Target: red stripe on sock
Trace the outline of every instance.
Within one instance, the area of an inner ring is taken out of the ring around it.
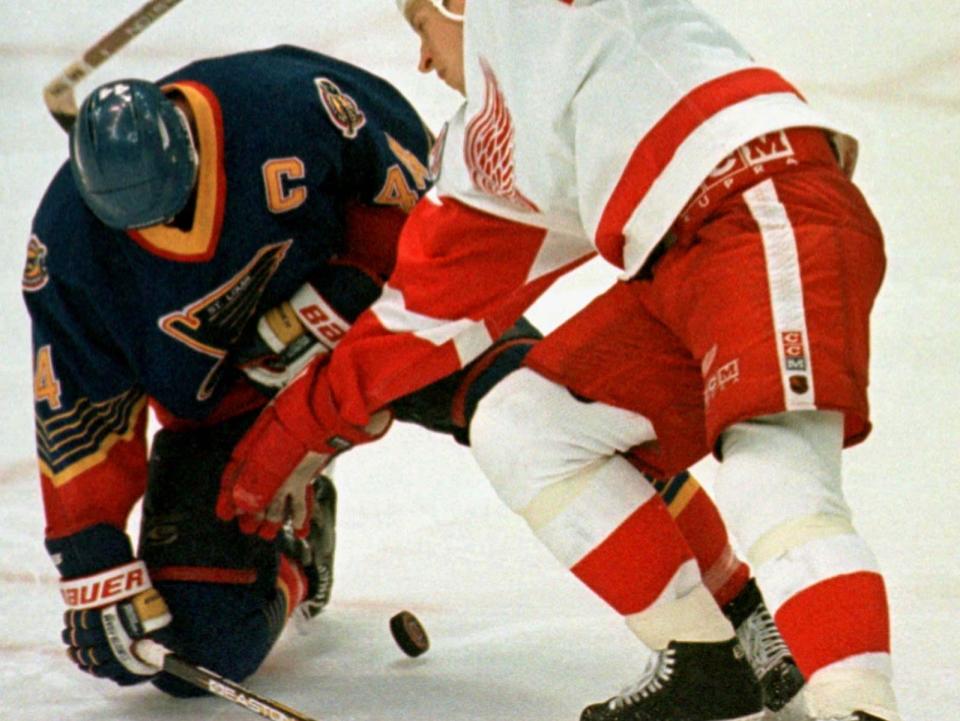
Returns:
[[[643,611],[658,598],[683,563],[693,558],[692,552],[677,528],[661,498],[656,496],[641,506],[600,544],[570,569],[578,578],[621,614],[627,615]]]
[[[705,583],[719,606],[723,607],[739,595],[750,578],[750,570],[748,565],[742,562],[738,562],[734,568],[733,572],[727,575],[727,580],[721,585],[717,585],[712,582],[709,574],[705,576]]]
[[[808,678],[816,671],[834,662],[862,653],[890,653],[889,614],[884,583],[881,575],[871,572],[859,572],[830,578],[798,593],[785,602],[776,613],[775,619],[803,674]]]
[[[292,562],[288,557],[281,555],[278,571],[277,586],[287,599],[286,617],[290,615],[305,598],[308,584],[305,574],[299,564]]]
[[[152,580],[157,581],[200,582],[222,584],[241,585],[254,583],[258,577],[255,569],[230,569],[207,567],[177,566],[165,566],[157,568],[150,568],[149,572]]]
[[[739,593],[749,578],[749,567],[737,557],[730,546],[728,532],[712,498],[699,486],[696,491],[676,517],[675,521],[696,557],[705,584],[719,605],[723,606]]]

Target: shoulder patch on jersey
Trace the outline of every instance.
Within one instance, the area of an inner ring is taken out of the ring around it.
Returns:
[[[35,234],[30,237],[27,249],[27,255],[22,280],[22,289],[27,292],[35,292],[41,289],[47,284],[49,277],[46,260],[48,253],[47,248]]]
[[[349,139],[356,138],[360,129],[366,124],[366,117],[352,97],[342,92],[339,86],[331,80],[325,77],[316,77],[314,81],[316,85],[322,105],[331,121],[340,131],[343,136]]]
[[[465,129],[464,152],[465,161],[475,187],[481,192],[501,198],[513,206],[526,211],[539,212],[539,208],[516,187],[514,149],[514,128],[512,118],[494,72],[485,59],[481,57],[479,61],[485,80],[484,106],[467,124]]]

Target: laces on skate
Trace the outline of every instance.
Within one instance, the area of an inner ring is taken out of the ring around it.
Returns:
[[[631,705],[663,689],[666,683],[672,678],[675,665],[675,649],[668,648],[657,652],[647,660],[647,664],[642,671],[640,679],[636,682],[625,688],[616,696],[610,699],[608,707],[612,710]]]

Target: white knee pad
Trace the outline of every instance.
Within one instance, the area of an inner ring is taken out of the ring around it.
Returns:
[[[563,566],[571,569],[607,541],[627,520],[649,503],[660,503],[652,484],[619,453],[656,437],[651,423],[644,416],[608,405],[579,401],[566,389],[527,369],[520,369],[503,380],[479,403],[469,433],[474,456],[503,501],[526,521],[537,537]],[[656,589],[656,600],[639,612],[627,616],[628,625],[641,640],[655,648],[665,647],[669,640],[678,637],[692,641],[712,641],[732,638],[733,630],[702,583],[695,559],[680,563],[671,579]],[[648,593],[647,579],[636,579],[639,593]],[[645,538],[650,528],[635,528],[631,531]],[[652,535],[649,540],[652,550],[662,538]],[[620,572],[620,559],[614,563],[614,572]]]
[[[730,528],[753,564],[759,564],[785,551],[817,538],[851,532],[850,510],[843,498],[841,487],[841,455],[843,436],[843,418],[841,413],[824,411],[785,412],[732,425],[722,436],[722,460],[715,487],[717,504]]]
[[[616,454],[655,437],[651,423],[642,415],[597,402],[584,402],[577,399],[565,388],[526,368],[521,368],[508,376],[486,395],[479,404],[471,423],[470,434],[473,455],[503,501],[514,511],[521,512],[542,492],[550,486],[579,476]]]
[[[771,612],[775,614],[791,598],[825,580],[859,573],[880,573],[876,558],[852,525],[850,510],[842,496],[840,462],[843,433],[843,416],[837,412],[803,411],[769,416],[734,425],[724,434],[722,442],[723,459],[716,483],[716,502],[728,526],[745,551]]]

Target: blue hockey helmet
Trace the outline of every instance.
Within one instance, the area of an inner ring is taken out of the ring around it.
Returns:
[[[196,181],[198,158],[186,118],[154,83],[142,80],[128,79],[99,86],[82,103],[70,136],[70,165],[77,188],[88,207],[105,225],[117,229],[139,228],[170,221],[188,202]]]

